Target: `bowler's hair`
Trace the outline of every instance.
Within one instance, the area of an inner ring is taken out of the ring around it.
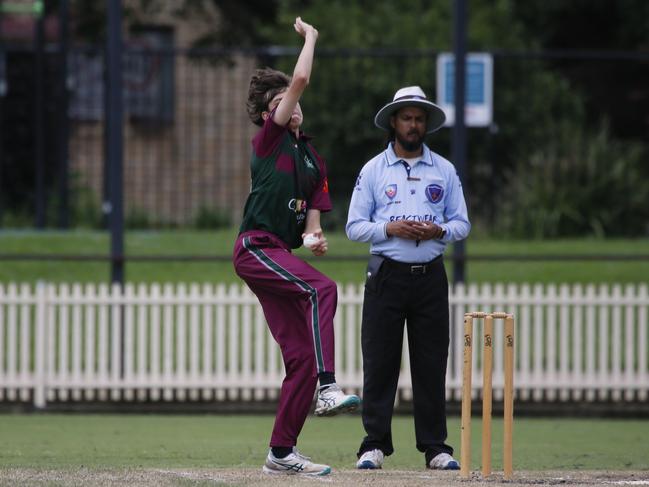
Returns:
[[[247,104],[247,111],[250,118],[253,123],[259,126],[263,126],[262,112],[267,111],[269,102],[279,93],[285,90],[290,85],[290,77],[284,73],[267,67],[267,68],[256,70],[251,79],[249,88]]]

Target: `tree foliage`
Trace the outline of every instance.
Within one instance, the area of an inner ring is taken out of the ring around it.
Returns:
[[[617,143],[609,129],[599,129],[607,120],[607,112],[595,110],[592,97],[606,82],[575,75],[579,70],[566,70],[565,61],[502,54],[495,57],[494,126],[469,130],[468,195],[472,218],[477,227],[522,236],[553,236],[579,233],[594,234],[645,234],[648,228],[636,220],[648,217],[643,211],[628,219],[625,212],[603,210],[601,196],[602,184],[610,178],[614,189],[630,191],[635,181],[649,176],[641,163],[647,154],[646,145]],[[332,193],[341,212],[335,221],[342,222],[355,176],[364,162],[384,147],[385,135],[372,125],[375,112],[402,86],[417,84],[435,99],[435,63],[437,52],[452,50],[452,3],[396,0],[306,2],[287,0],[278,2],[278,22],[264,26],[264,36],[275,44],[301,46],[301,40],[291,29],[293,17],[300,15],[320,30],[312,83],[304,96],[305,128],[316,135],[316,144],[329,162]],[[468,45],[470,51],[519,52],[555,48],[580,47],[580,43],[571,43],[570,30],[578,10],[572,2],[470,0],[469,5]],[[647,20],[632,19],[619,7],[612,7],[616,17],[626,19],[633,25],[632,33],[623,34],[621,26],[609,26],[605,32],[612,46],[629,50],[648,38],[640,26]],[[429,146],[450,159],[450,131],[445,128],[428,139]],[[606,19],[608,2],[593,2],[593,16]],[[277,67],[291,73],[295,55],[279,58]],[[580,177],[585,167],[596,166],[600,172],[597,180]],[[592,185],[588,190],[574,191],[575,179]],[[551,183],[541,176],[551,174],[562,178]],[[599,64],[593,61],[585,72],[592,74]],[[620,174],[635,174],[635,178],[620,180]],[[622,232],[619,223],[627,218],[629,224]],[[623,198],[617,208],[629,203]],[[635,194],[645,194],[642,187]],[[587,147],[598,148],[588,153]],[[539,170],[547,163],[547,171]]]
[[[568,1],[527,0],[513,3],[515,15],[525,27],[526,37],[535,39],[543,48],[551,50],[569,49],[588,51],[599,60],[559,59],[552,62],[551,66],[561,72],[570,81],[574,88],[585,95],[586,109],[591,128],[597,130],[602,113],[606,114],[610,124],[610,132],[613,136],[649,140],[649,118],[644,114],[649,113],[649,67],[646,56],[644,61],[632,61],[616,58],[615,52],[636,53],[647,53],[649,49],[649,2],[642,0],[574,0]]]
[[[556,128],[556,134],[547,144],[534,150],[527,159],[522,159],[506,176],[509,197],[503,201],[500,217],[496,225],[501,234],[517,237],[550,237],[592,235],[600,237],[613,235],[634,236],[649,232],[649,181],[643,168],[643,147],[637,143],[625,143],[611,139],[608,128],[604,125],[593,135],[579,127],[565,124]]]

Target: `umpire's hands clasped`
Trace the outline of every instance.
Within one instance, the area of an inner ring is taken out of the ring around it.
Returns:
[[[422,222],[407,220],[401,220],[393,222],[389,222],[386,227],[386,230],[388,237],[394,236],[397,237],[412,240],[422,240],[441,239],[444,234],[444,229],[435,223],[429,222]]]

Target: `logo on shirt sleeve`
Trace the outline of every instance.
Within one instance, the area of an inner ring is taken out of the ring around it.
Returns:
[[[322,192],[324,193],[328,193],[329,192],[328,183],[328,178],[325,177],[324,180],[322,188]]]
[[[389,184],[385,189],[385,193],[388,197],[388,198],[392,199],[396,196],[397,192],[397,184]]]
[[[437,184],[431,184],[426,187],[425,192],[427,199],[432,203],[436,203],[440,202],[443,196],[444,192],[443,188]]]
[[[354,188],[355,190],[359,190],[361,189],[360,185],[362,177],[362,173],[360,173],[357,178],[355,184]]]

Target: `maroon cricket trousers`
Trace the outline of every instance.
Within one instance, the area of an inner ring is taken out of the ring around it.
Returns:
[[[333,281],[305,262],[292,254],[286,244],[275,235],[264,231],[253,230],[241,234],[236,241],[233,256],[233,261],[236,272],[246,283],[259,300],[272,335],[280,346],[286,373],[281,389],[278,408],[271,438],[270,446],[296,446],[298,436],[309,413],[317,382],[317,374],[323,372],[334,372],[334,333],[333,320],[337,303],[337,288]]]

